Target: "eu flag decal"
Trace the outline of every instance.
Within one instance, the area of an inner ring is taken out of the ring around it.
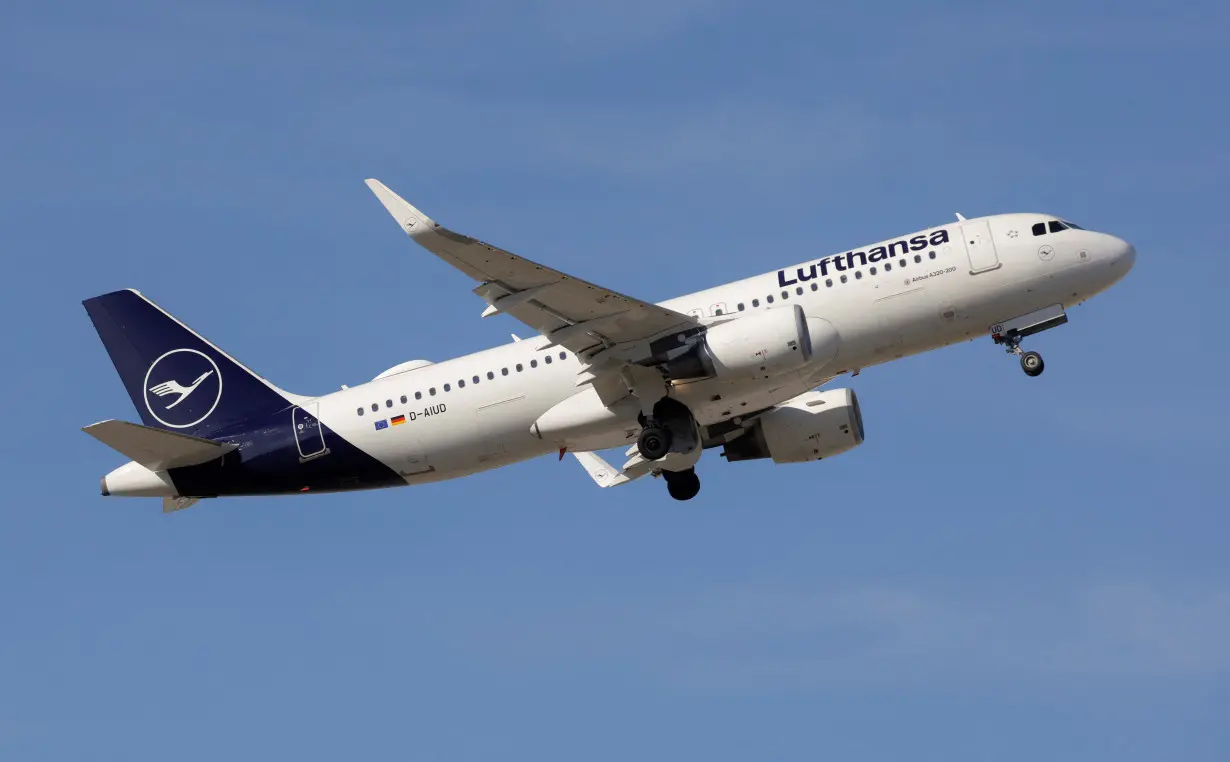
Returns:
[[[387,420],[379,420],[381,421],[376,421],[374,425],[376,430],[382,430],[388,428],[389,425]]]
[[[404,424],[406,420],[404,415],[398,415],[390,419],[390,423],[394,426]]]

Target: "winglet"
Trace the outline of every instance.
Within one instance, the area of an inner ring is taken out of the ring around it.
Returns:
[[[370,177],[365,182],[369,188],[406,233],[414,237],[427,232],[438,226],[436,222],[392,191],[380,181]]]
[[[597,454],[592,452],[573,452],[574,456],[598,486],[604,488],[625,484],[633,479],[611,465]]]

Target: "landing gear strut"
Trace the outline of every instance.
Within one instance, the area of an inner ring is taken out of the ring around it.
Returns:
[[[1034,351],[1024,352],[1020,346],[1021,336],[1011,333],[997,341],[1004,344],[1007,352],[1019,356],[1021,367],[1025,374],[1031,377],[1037,377],[1044,371],[1045,365],[1041,355]]]
[[[690,500],[697,495],[700,489],[700,481],[693,467],[683,471],[674,472],[670,471],[662,471],[662,475],[667,484],[668,491],[671,497],[680,501]]]

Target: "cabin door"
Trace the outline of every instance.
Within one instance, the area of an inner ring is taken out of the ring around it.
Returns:
[[[1000,265],[988,221],[984,220],[961,225],[961,230],[970,264],[970,274],[976,274],[997,269]]]

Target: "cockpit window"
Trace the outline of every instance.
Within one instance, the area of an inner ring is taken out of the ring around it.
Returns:
[[[1032,232],[1034,236],[1038,236],[1042,235],[1046,233],[1046,223],[1042,222],[1038,222],[1032,226]]]
[[[1056,233],[1068,228],[1064,223],[1056,220],[1052,220],[1048,222],[1049,228],[1049,232]]]
[[[1063,224],[1067,227],[1071,229],[1079,230],[1083,230],[1085,229],[1069,221],[1064,221]]]

